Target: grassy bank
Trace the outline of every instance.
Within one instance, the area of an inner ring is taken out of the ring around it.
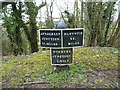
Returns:
[[[54,72],[54,67],[50,65],[50,54],[49,50],[45,51],[41,51],[41,52],[25,56],[14,57],[10,59],[4,60],[3,59],[2,68],[2,79],[3,87],[7,87],[6,88],[10,87],[14,88],[25,87],[36,87],[35,85],[31,85],[23,86],[22,84],[26,82],[45,81],[54,81],[57,83],[45,84],[41,86],[40,85],[37,87],[61,87],[65,88],[68,87],[72,88],[77,87],[81,88],[90,87],[101,87],[114,88],[118,87],[117,74],[118,76],[118,51],[116,48],[102,47],[80,47],[82,48],[78,48],[74,49],[74,64],[69,67],[72,68],[68,71],[63,71],[59,73]]]

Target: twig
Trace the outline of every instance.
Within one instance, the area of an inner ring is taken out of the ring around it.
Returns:
[[[37,81],[35,82],[27,82],[23,83],[23,85],[34,84],[47,84],[54,83],[58,83],[54,81],[49,82],[51,81]]]

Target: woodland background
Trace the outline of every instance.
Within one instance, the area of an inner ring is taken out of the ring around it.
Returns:
[[[62,12],[60,7],[59,10],[61,14],[61,18],[60,18],[56,20],[53,16],[53,7],[54,9],[53,4],[56,4],[55,0],[51,0],[48,4],[47,1],[42,1],[42,3],[38,6],[37,6],[35,1],[31,2],[19,2],[19,0],[15,2],[1,2],[2,4],[2,9],[0,10],[2,23],[2,51],[3,55],[13,55],[17,56],[19,54],[28,54],[32,53],[37,52],[40,50],[39,41],[37,30],[42,28],[43,29],[50,29],[55,28],[55,25],[61,20],[63,20],[68,26],[68,28],[84,28],[85,32],[84,39],[85,37],[85,45],[83,46],[92,47],[96,46],[105,47],[114,47],[118,48],[119,46],[120,23],[120,15],[118,9],[114,8],[119,5],[118,4],[119,0],[115,2],[104,2],[101,0],[101,2],[84,2],[81,0],[75,0],[74,3],[74,8],[73,12],[70,12],[69,8],[65,9]],[[38,20],[36,20],[38,12],[41,13],[45,13],[39,11],[44,7],[46,7],[46,11],[45,9],[46,14],[45,21],[43,22],[41,17],[40,16]],[[118,13],[118,17],[114,17],[114,16],[117,12]],[[59,4],[57,4],[58,6],[59,8]]]

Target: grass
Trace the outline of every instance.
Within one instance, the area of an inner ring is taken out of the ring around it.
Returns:
[[[51,64],[50,66],[50,53],[48,49],[48,51],[44,51],[34,54],[26,56],[15,57],[8,60],[4,60],[2,64],[2,79],[3,87],[12,88],[20,88],[23,82],[42,81],[55,81],[58,83],[53,83],[48,85],[48,87],[65,87],[66,84],[68,88],[69,87],[76,87],[75,85],[77,84],[81,86],[89,85],[86,87],[99,87],[100,84],[100,86],[109,87],[117,87],[118,83],[119,82],[115,81],[112,82],[116,84],[114,85],[113,85],[108,81],[104,78],[100,79],[95,79],[93,83],[87,84],[85,84],[89,82],[89,78],[87,77],[86,73],[93,73],[94,76],[97,76],[98,73],[95,71],[100,70],[118,70],[118,51],[116,48],[112,48],[104,47],[105,48],[97,47],[82,47],[80,48],[74,49],[74,64],[69,66],[72,68],[68,71],[63,71],[58,73],[54,72],[54,68]],[[107,83],[102,83],[105,82]],[[113,78],[112,76],[111,78]]]

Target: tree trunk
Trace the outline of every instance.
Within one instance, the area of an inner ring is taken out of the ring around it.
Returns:
[[[12,3],[13,17],[15,17],[15,23],[18,25],[16,26],[15,31],[14,30],[15,38],[14,39],[15,39],[15,42],[17,46],[16,46],[17,48],[16,48],[16,51],[14,51],[16,53],[16,56],[19,53],[19,54],[22,54],[23,53],[23,47],[22,47],[22,37],[21,37],[21,31],[20,31],[20,28],[21,28],[21,22],[20,22],[22,18],[20,16],[21,13],[19,9],[22,9],[20,8],[17,10],[16,3]],[[20,7],[20,6],[19,7]]]
[[[53,11],[53,2],[55,1],[51,1],[50,10],[50,21],[51,27],[49,28],[53,29],[54,25],[53,20],[53,15],[52,17]]]
[[[87,2],[87,10],[90,24],[90,31],[89,29],[90,33],[88,42],[88,46],[95,46],[96,38],[96,34],[95,21],[95,2]]]
[[[38,45],[37,41],[38,43],[37,38],[37,27],[33,25],[32,27],[31,36],[32,37],[30,43],[31,47],[31,51],[32,53],[37,52],[39,51],[38,46]]]
[[[84,0],[81,0],[81,28],[83,28],[83,3],[84,5],[83,1]]]
[[[111,45],[115,45],[115,42],[118,42],[118,46],[116,47],[119,47],[120,46],[119,42],[120,34],[120,12],[118,16],[117,25],[115,26],[117,26],[116,30],[112,38],[111,39],[111,43],[110,41]]]
[[[101,1],[101,2],[98,3],[98,23],[97,36],[97,45],[100,45],[102,42],[103,38],[102,31],[102,0]]]
[[[28,8],[27,13],[30,17],[29,18],[29,24],[30,30],[28,30],[26,26],[24,26],[24,30],[27,36],[28,40],[30,43],[31,47],[31,51],[32,53],[37,52],[39,51],[38,47],[37,36],[37,29],[38,31],[36,19],[38,12],[39,9],[46,5],[46,3],[42,3],[39,7],[35,6],[36,5],[32,2],[27,2],[25,3],[27,7]]]
[[[78,0],[75,0],[75,28],[78,28],[79,26],[79,22],[78,9]]]
[[[112,3],[110,6],[110,11],[109,16],[107,22],[106,29],[104,37],[104,42],[106,46],[108,43],[107,37],[109,29],[110,23],[112,13],[113,5],[116,3]]]

